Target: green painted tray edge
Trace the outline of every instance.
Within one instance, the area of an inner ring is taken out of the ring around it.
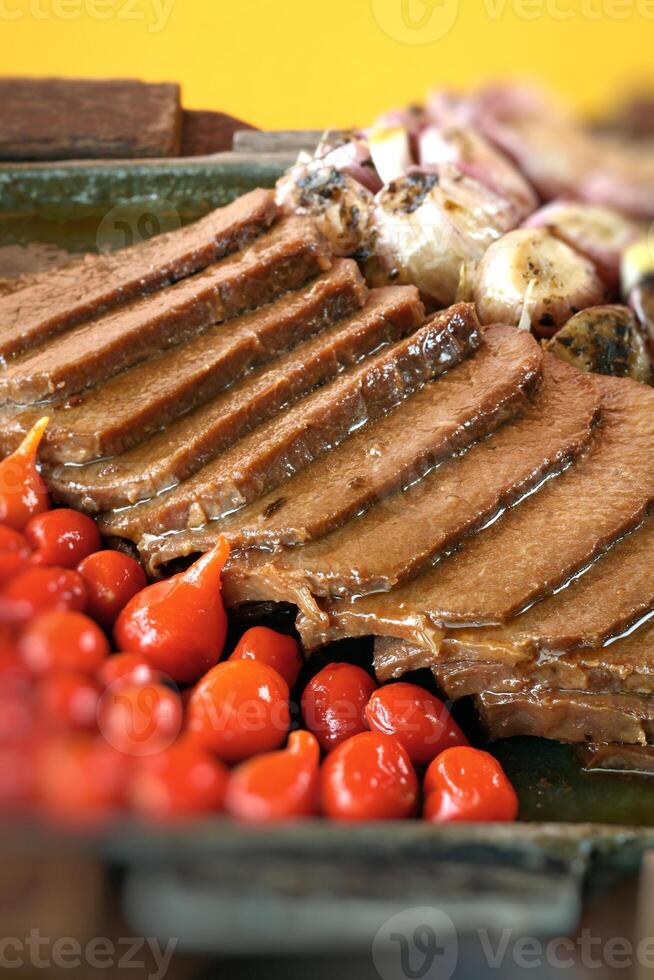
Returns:
[[[169,199],[180,212],[196,212],[221,206],[256,186],[271,187],[295,159],[287,153],[267,154],[246,154],[229,152],[206,157],[148,161],[79,161],[62,164],[30,164],[0,165],[0,209],[5,215],[38,213],[54,218],[68,216],[72,208],[78,215],[88,210],[91,214],[119,203]]]

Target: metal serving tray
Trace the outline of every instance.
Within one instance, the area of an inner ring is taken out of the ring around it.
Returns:
[[[654,836],[654,778],[583,772],[571,748],[542,740],[524,738],[498,743],[490,748],[502,761],[520,794],[522,822],[511,826],[480,825],[433,827],[419,821],[346,827],[318,821],[264,830],[243,829],[223,820],[206,821],[186,831],[154,831],[129,824],[80,845],[127,870],[126,901],[131,923],[143,935],[178,935],[190,950],[228,953],[368,950],[378,930],[396,914],[436,905],[464,932],[480,924],[523,929],[525,933],[566,935],[578,921],[583,890],[603,887],[613,876],[634,874]],[[185,160],[0,165],[0,280],[67,260],[79,253],[118,246],[196,218],[256,186],[271,186],[296,156],[294,152],[257,153],[248,151]],[[23,829],[4,838],[14,850],[49,847],[52,843]],[[357,660],[372,656],[365,641],[339,647],[338,658]]]

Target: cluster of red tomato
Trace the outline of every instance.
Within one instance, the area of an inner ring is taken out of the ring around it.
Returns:
[[[228,627],[219,586],[229,547],[222,541],[186,571],[148,587],[142,567],[129,556],[103,549],[93,520],[70,509],[50,509],[47,491],[34,461],[46,422],[40,421],[13,455],[0,463],[0,803],[6,808],[34,807],[51,818],[78,823],[96,822],[124,809],[159,821],[225,811],[240,820],[260,822],[320,814],[342,820],[403,818],[418,815],[421,793],[417,771],[426,770],[422,786],[425,818],[434,821],[515,819],[517,796],[495,758],[470,746],[444,704],[422,687],[402,682],[379,687],[365,669],[346,663],[329,664],[311,679],[299,696],[303,728],[292,729],[300,715],[290,702],[303,662],[296,640],[261,626],[246,631],[228,658],[221,661]]]

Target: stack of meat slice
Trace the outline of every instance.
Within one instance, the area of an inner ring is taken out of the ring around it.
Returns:
[[[223,580],[227,603],[286,601],[298,606],[298,627],[308,649],[345,636],[375,635],[377,672],[384,680],[428,665],[449,698],[473,695],[492,735],[539,734],[574,742],[654,744],[654,676],[649,654],[654,628],[645,621],[654,604],[654,516],[654,391],[632,381],[583,374],[543,351],[529,333],[504,325],[480,328],[472,306],[460,303],[427,319],[416,290],[408,285],[367,290],[355,262],[335,257],[311,219],[277,217],[270,193],[260,190],[165,238],[46,276],[0,300],[0,348],[7,363],[0,379],[2,449],[9,452],[39,415],[51,416],[43,451],[45,471],[56,499],[97,515],[106,537],[132,541],[153,572],[209,548],[224,534],[233,549]]]
[[[372,423],[478,349],[482,338],[473,307],[462,304],[429,319],[414,287],[388,287],[369,291],[354,260],[337,259],[313,220],[279,216],[271,191],[255,191],[187,228],[110,256],[96,256],[36,280],[0,300],[0,347],[5,365],[0,377],[0,444],[4,453],[12,450],[40,415],[51,419],[40,453],[54,498],[102,517],[106,532],[140,542],[146,532],[182,529],[220,517],[256,499]],[[496,406],[487,405],[479,426],[491,427]],[[461,445],[473,435],[452,435]],[[437,452],[445,452],[445,434],[441,436]]]

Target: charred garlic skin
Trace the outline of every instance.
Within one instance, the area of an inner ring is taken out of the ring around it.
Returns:
[[[475,179],[466,175],[453,165],[446,165],[433,172],[416,169],[389,184],[376,196],[372,219],[376,257],[388,281],[414,283],[429,302],[445,307],[460,298],[458,292],[464,270],[474,270],[488,247],[514,225],[513,214],[506,201]]]
[[[333,166],[317,167],[299,164],[277,183],[276,201],[284,212],[312,217],[328,239],[335,254],[341,256],[356,255],[363,258],[370,254],[372,247],[370,223],[373,204],[373,194],[353,178]]]
[[[544,347],[547,351],[583,371],[626,378],[646,383],[651,381],[651,366],[645,341],[639,324],[634,314],[629,308],[617,304],[592,307],[584,310],[572,317],[565,325]]]
[[[421,167],[425,169],[453,164],[465,174],[483,184],[506,201],[514,210],[514,227],[525,220],[538,206],[539,200],[534,190],[517,168],[500,149],[494,146],[473,128],[459,125],[429,125],[419,135],[419,157]]]
[[[544,228],[521,228],[510,232],[488,248],[480,263],[475,282],[474,295],[480,320],[486,324],[501,322],[530,327],[537,336],[550,337],[575,314],[581,310],[604,303],[610,298],[610,291],[598,274],[593,263]]]
[[[611,208],[574,201],[554,201],[535,212],[525,221],[525,228],[544,228],[593,262],[605,282],[617,293],[620,282],[620,269],[623,252],[643,234],[640,224]]]
[[[371,154],[371,150],[367,136],[357,131],[327,132],[315,151],[313,160],[309,162],[309,169],[319,170],[332,167],[341,173],[354,179],[373,194],[377,193],[383,185]]]

